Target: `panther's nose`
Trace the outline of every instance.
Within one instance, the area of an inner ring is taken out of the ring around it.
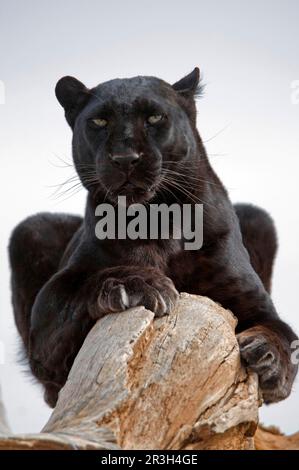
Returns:
[[[133,169],[133,168],[138,162],[140,158],[140,155],[134,152],[133,152],[129,154],[115,154],[110,156],[110,158],[114,165],[115,166],[124,171],[128,172],[128,171]]]

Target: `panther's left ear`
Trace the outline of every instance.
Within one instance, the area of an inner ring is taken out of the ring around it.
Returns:
[[[86,88],[84,84],[75,78],[70,76],[65,76],[58,81],[55,88],[55,93],[58,100],[61,105],[65,111],[65,116],[68,123],[73,129],[75,122],[76,118],[87,102],[90,98],[90,94],[88,89]]]
[[[201,92],[200,81],[200,71],[198,67],[196,67],[193,71],[172,85],[173,89],[179,93],[187,98],[190,98],[198,96]]]

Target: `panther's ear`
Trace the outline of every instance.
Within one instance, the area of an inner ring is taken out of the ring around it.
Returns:
[[[73,128],[76,118],[80,111],[88,101],[90,97],[89,91],[82,82],[73,77],[69,76],[65,76],[58,81],[55,88],[55,93],[57,98],[59,102],[65,110],[65,116],[68,123]]]
[[[200,93],[199,87],[200,81],[200,72],[198,67],[196,67],[193,71],[186,76],[181,79],[171,86],[174,88],[175,92],[176,91],[180,94],[188,98],[193,97],[194,97]]]

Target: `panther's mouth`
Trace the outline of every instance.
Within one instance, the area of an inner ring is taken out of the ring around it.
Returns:
[[[119,196],[125,196],[127,205],[137,203],[141,203],[150,201],[154,197],[156,190],[156,184],[148,185],[141,183],[136,183],[128,180],[117,188],[111,190],[110,194],[116,201]]]

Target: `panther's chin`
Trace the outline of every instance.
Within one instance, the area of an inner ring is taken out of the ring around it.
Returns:
[[[156,193],[156,186],[154,185],[146,187],[128,182],[115,189],[110,190],[107,198],[115,205],[117,203],[128,206],[134,204],[145,204],[151,201],[155,197]]]
[[[142,190],[135,190],[129,191],[123,190],[111,193],[108,198],[115,204],[116,203],[125,204],[127,207],[133,204],[144,204],[148,203],[155,197],[156,193],[156,189],[150,189],[146,191]]]

